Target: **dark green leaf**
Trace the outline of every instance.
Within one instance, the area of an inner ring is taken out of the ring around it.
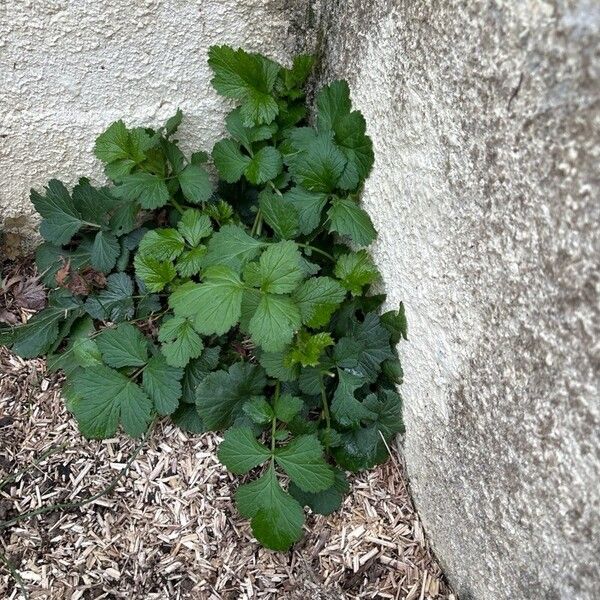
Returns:
[[[282,197],[270,192],[262,192],[259,197],[259,204],[264,220],[273,230],[276,236],[281,239],[290,239],[295,237],[300,233],[298,211],[294,205],[285,201]]]
[[[185,247],[185,241],[180,232],[172,228],[160,228],[149,231],[144,235],[139,244],[139,252],[146,257],[150,257],[160,261],[172,261],[181,254]]]
[[[246,167],[244,172],[247,179],[254,185],[262,184],[275,178],[281,171],[283,167],[282,158],[278,150],[271,146],[266,146],[255,153],[250,162]]]
[[[94,296],[89,296],[85,304],[85,310],[95,319],[119,322],[131,318],[134,313],[134,306],[132,296],[134,290],[131,278],[126,273],[113,273],[107,277],[107,287]]]
[[[393,345],[398,344],[401,338],[407,341],[408,328],[404,305],[401,301],[400,303],[398,311],[389,311],[381,315],[380,320],[382,325],[390,334],[390,340]]]
[[[208,251],[204,259],[205,266],[219,265],[223,265],[231,267],[239,271],[246,262],[253,259],[259,252],[264,243],[248,235],[244,229],[236,225],[224,225],[219,232],[213,235],[208,244]]]
[[[110,366],[118,368],[126,366],[140,366],[145,365],[148,359],[148,346],[147,341],[141,331],[131,324],[127,323],[121,323],[115,328],[104,329],[96,338],[97,345],[102,353],[105,362]]]
[[[342,504],[344,496],[348,493],[349,485],[345,473],[339,469],[334,469],[334,482],[332,486],[325,490],[315,493],[305,492],[292,482],[289,487],[289,493],[302,505],[309,506],[313,512],[323,515],[328,515],[338,510]]]
[[[157,259],[138,252],[135,257],[134,263],[136,274],[143,282],[149,292],[159,292],[176,277],[177,273],[175,267],[171,261],[160,261]]]
[[[212,232],[212,227],[210,219],[207,215],[202,214],[198,209],[187,209],[183,214],[177,225],[178,230],[183,236],[189,245],[194,247],[198,245],[202,239],[209,236]]]
[[[264,396],[256,396],[244,403],[243,408],[244,413],[255,423],[260,425],[264,425],[271,422],[274,416],[273,410],[271,406],[267,401]]]
[[[300,232],[305,236],[311,233],[319,226],[322,211],[327,201],[327,195],[323,193],[311,192],[300,187],[296,186],[284,194],[284,200],[295,208],[298,214]]]
[[[350,200],[337,198],[333,202],[327,213],[329,221],[329,230],[350,238],[355,244],[366,246],[375,240],[377,233],[368,214],[354,202]]]
[[[190,164],[179,173],[178,178],[184,197],[190,202],[197,204],[207,201],[212,196],[212,186],[209,179],[208,173],[201,166]]]
[[[117,239],[114,235],[100,230],[96,235],[94,241],[91,251],[91,264],[93,268],[104,273],[110,272],[115,266],[117,258],[120,253],[120,247]]]
[[[338,369],[339,381],[331,405],[331,413],[333,417],[338,423],[344,427],[356,427],[361,421],[375,416],[362,402],[355,397],[355,391],[366,383],[365,379],[361,377],[348,372],[342,369]]]
[[[143,372],[142,383],[144,389],[152,400],[157,412],[161,415],[168,415],[173,413],[177,409],[182,393],[182,387],[180,381],[183,376],[183,369],[174,367],[167,364],[164,356],[158,354],[149,360],[147,365]]]
[[[284,422],[291,422],[299,413],[303,406],[303,402],[301,398],[287,394],[282,394],[273,399],[273,410],[277,419]]]
[[[173,317],[163,322],[158,334],[158,341],[163,342],[161,350],[165,357],[168,364],[174,367],[184,367],[188,363],[190,359],[199,357],[203,349],[203,343],[201,338],[194,329],[190,320],[182,317]]]
[[[220,445],[218,451],[218,458],[232,473],[239,474],[244,474],[265,462],[271,455],[271,451],[265,446],[257,441],[251,429],[247,427],[233,427],[226,432],[223,441]]]
[[[155,209],[165,205],[168,201],[170,196],[167,186],[164,180],[158,176],[145,172],[139,172],[127,176],[122,179],[121,185],[114,188],[113,194],[118,197],[128,201],[138,201],[143,208],[150,209]]]

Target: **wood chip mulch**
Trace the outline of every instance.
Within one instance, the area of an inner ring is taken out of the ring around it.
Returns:
[[[230,599],[354,599],[455,600],[429,547],[409,496],[399,457],[372,471],[353,478],[352,492],[339,512],[328,517],[309,515],[305,537],[290,553],[275,553],[261,549],[253,539],[247,522],[237,514],[231,498],[237,482],[218,462],[215,451],[219,439],[216,435],[189,436],[166,422],[158,424],[128,472],[112,493],[76,510],[48,513],[0,530],[0,549],[16,567],[31,599],[72,600],[125,599],[129,600]],[[43,360],[24,361],[1,348],[0,353],[0,488],[5,477],[23,468],[54,446],[60,449],[0,490],[0,522],[48,504],[82,499],[102,489],[123,469],[136,443],[123,437],[93,443],[82,438],[60,399],[60,377],[46,374]],[[13,600],[23,597],[7,570],[0,564],[0,599]]]

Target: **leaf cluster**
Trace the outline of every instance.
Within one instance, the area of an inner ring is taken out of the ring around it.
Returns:
[[[83,435],[90,438],[110,438],[121,428],[133,438],[142,435],[155,416],[167,417],[188,432],[225,431],[218,458],[232,473],[247,476],[236,492],[236,503],[259,541],[271,549],[285,550],[301,537],[305,506],[324,515],[338,509],[349,487],[346,474],[373,467],[386,459],[388,443],[402,429],[401,398],[396,390],[403,376],[395,346],[408,335],[404,309],[380,313],[385,297],[371,293],[380,275],[366,248],[377,236],[371,219],[359,204],[359,193],[373,165],[373,150],[362,113],[352,109],[348,84],[336,81],[317,92],[314,120],[309,122],[304,88],[314,62],[310,56],[297,56],[290,69],[262,56],[222,46],[209,49],[215,91],[237,103],[225,120],[227,136],[216,143],[210,156],[202,151],[185,156],[175,139],[183,117],[180,110],[160,128],[128,127],[120,120],[111,125],[96,139],[95,152],[112,184],[99,187],[84,178],[70,191],[55,179],[42,192],[32,191],[31,200],[42,218],[40,232],[45,241],[37,250],[37,265],[49,290],[48,306],[24,326],[0,332],[0,340],[23,357],[47,356],[50,369],[62,369],[66,376],[64,394]]]

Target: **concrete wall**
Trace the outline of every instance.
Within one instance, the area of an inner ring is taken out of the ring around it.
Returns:
[[[221,131],[225,106],[210,89],[205,50],[213,43],[239,44],[283,59],[318,37],[322,81],[344,76],[350,80],[355,102],[366,115],[378,156],[363,199],[381,233],[375,250],[392,306],[404,299],[410,320],[410,343],[403,345],[407,431],[405,453],[416,502],[436,550],[462,600],[586,600],[598,597],[600,543],[599,274],[599,74],[600,8],[597,0],[497,0],[493,1],[323,0],[315,6],[319,19],[315,33],[309,27],[305,0],[159,0],[116,2],[84,0],[4,0],[0,5],[0,220],[26,231],[32,222],[27,190],[57,175],[72,183],[82,174],[102,175],[91,153],[95,137],[108,123],[124,115],[131,124],[158,124],[181,105],[187,116],[181,135],[208,150]]]
[[[593,0],[499,0],[491,1],[338,0],[321,6],[322,80],[348,77],[356,105],[364,112],[376,151],[376,167],[362,198],[381,234],[374,250],[392,306],[400,299],[406,301],[411,342],[402,346],[405,370],[406,458],[413,492],[428,534],[461,600],[588,600],[600,598],[600,367],[599,278],[600,4]]]
[[[31,233],[35,220],[28,199],[30,187],[43,185],[53,176],[73,184],[83,174],[101,179],[102,169],[92,153],[95,137],[111,122],[123,116],[130,125],[159,125],[180,106],[186,115],[180,137],[210,150],[216,138],[221,134],[226,106],[211,88],[206,56],[209,45],[226,43],[268,53],[278,60],[285,60],[305,45],[304,31],[308,1],[296,0],[291,4],[284,0],[14,0],[0,0],[0,225]]]

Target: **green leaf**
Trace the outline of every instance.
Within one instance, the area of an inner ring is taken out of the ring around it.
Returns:
[[[329,231],[338,233],[343,236],[348,236],[355,244],[366,246],[375,240],[377,233],[368,214],[354,202],[350,200],[335,198],[327,213],[329,220]]]
[[[364,377],[370,382],[374,381],[381,369],[382,363],[386,360],[394,357],[389,341],[389,334],[381,325],[378,315],[374,313],[368,313],[362,323],[351,321],[348,337],[339,339],[338,345],[347,343],[347,339],[351,339],[357,351],[352,358],[356,359],[356,365],[352,368],[358,374]]]
[[[284,194],[284,200],[295,208],[298,215],[300,232],[304,235],[310,234],[319,226],[321,218],[322,211],[327,201],[327,195],[322,193],[310,192],[298,186],[296,186]]]
[[[294,334],[299,328],[301,324],[300,311],[289,297],[270,294],[263,294],[254,315],[250,320],[248,329],[253,341],[267,351],[276,352],[281,350],[291,342]]]
[[[307,148],[287,157],[290,171],[296,183],[308,191],[328,193],[333,192],[346,164],[346,159],[342,152],[336,147],[329,135],[320,133]]]
[[[52,288],[56,286],[56,281],[55,276],[58,270],[68,261],[72,271],[79,271],[84,267],[89,265],[90,261],[91,243],[89,239],[84,239],[80,245],[74,250],[68,250],[52,244],[48,242],[43,242],[36,250],[36,256],[35,260],[38,272],[42,274],[42,281],[48,287]]]
[[[176,277],[177,273],[173,263],[169,261],[160,261],[155,258],[143,254],[139,251],[134,258],[134,265],[137,276],[142,280],[148,291],[155,292],[159,292]]]
[[[283,165],[281,154],[273,146],[266,146],[255,153],[250,162],[245,169],[244,173],[249,182],[255,185],[262,184],[277,177],[278,174],[282,171]]]
[[[102,358],[101,353],[94,339],[89,337],[95,330],[93,322],[89,315],[76,320],[69,332],[69,342],[62,352],[52,355],[47,355],[47,362],[48,370],[53,372],[62,369],[67,376],[80,367],[87,367],[102,364]]]
[[[91,251],[91,264],[93,268],[104,273],[110,272],[115,266],[117,258],[120,253],[120,247],[117,239],[114,235],[100,230],[96,235],[94,241]]]
[[[193,317],[195,329],[200,333],[207,335],[214,334],[220,335],[226,332],[238,322],[240,317],[243,288],[243,284],[239,277],[231,268],[224,266],[215,266],[204,270],[204,283],[198,284],[190,282],[183,285],[176,289],[169,299],[169,303],[177,316],[186,317]]]
[[[170,195],[166,184],[164,180],[158,176],[145,172],[139,172],[127,176],[123,178],[121,184],[113,189],[113,194],[118,197],[130,201],[138,201],[143,208],[150,209],[155,209],[165,205],[169,201]]]
[[[118,368],[126,366],[141,366],[145,365],[148,359],[148,346],[147,341],[141,331],[134,326],[128,323],[121,323],[115,328],[105,329],[97,336],[96,341],[105,361],[109,366]]]
[[[381,323],[385,329],[389,332],[392,345],[398,344],[401,339],[407,340],[408,330],[407,321],[403,302],[400,302],[398,311],[389,311],[381,315],[380,318]]]
[[[259,252],[264,243],[257,240],[246,233],[244,229],[236,225],[225,225],[220,231],[213,235],[208,244],[208,251],[204,259],[204,266],[221,265],[228,266],[234,269],[239,270],[247,262],[255,257]]]
[[[84,220],[90,222],[100,225],[106,225],[108,220],[108,214],[118,206],[119,201],[112,196],[106,188],[97,189],[93,187],[87,179],[82,178],[74,188],[72,193],[73,203]]]
[[[117,235],[121,235],[132,232],[134,231],[137,225],[137,218],[140,208],[139,204],[136,202],[125,201],[118,205],[111,217],[109,224],[111,231]]]
[[[404,431],[404,426],[402,418],[402,399],[399,394],[391,390],[384,389],[375,394],[371,394],[365,398],[363,404],[367,408],[376,416],[372,420],[377,428],[386,440],[390,440],[395,434]]]
[[[138,437],[145,432],[151,419],[152,403],[146,394],[131,380],[112,368],[101,365],[77,370],[72,377],[72,388],[76,396],[69,406],[75,417],[82,433],[85,437],[102,439],[112,437],[116,432],[120,422],[129,436]]]
[[[257,441],[252,431],[249,427],[233,427],[225,433],[223,441],[220,445],[218,451],[218,457],[221,463],[225,465],[233,474],[244,474],[265,462],[271,455],[271,451],[265,446]]]
[[[237,143],[232,140],[226,139],[216,143],[213,149],[212,154],[213,160],[221,178],[229,183],[233,183],[237,181],[241,178],[251,161],[250,157],[242,154]]]
[[[273,230],[276,236],[281,239],[288,239],[296,237],[300,232],[298,211],[294,205],[285,201],[282,197],[267,191],[259,194],[259,206],[264,220]]]
[[[284,84],[287,90],[292,90],[300,88],[303,86],[311,71],[315,62],[315,57],[311,55],[303,54],[294,57],[293,64],[291,69],[282,69],[282,75]]]
[[[264,425],[271,422],[274,416],[273,410],[267,401],[264,396],[256,396],[247,401],[243,406],[244,413],[255,423],[260,425]]]
[[[158,340],[162,343],[161,350],[168,364],[174,367],[182,367],[186,366],[190,359],[199,357],[203,349],[203,343],[201,338],[194,329],[191,320],[176,316],[164,321],[158,333]]]
[[[191,277],[197,274],[201,271],[203,264],[203,259],[206,253],[206,246],[199,246],[188,251],[183,252],[176,262],[175,266],[177,271],[181,277]]]
[[[344,81],[336,81],[322,88],[317,95],[317,127],[319,131],[333,131],[336,145],[341,149],[347,159],[347,163],[339,184],[342,189],[355,189],[370,173],[374,160],[372,141],[366,134],[366,121],[360,112],[356,111],[351,112],[351,104],[348,84]]]
[[[117,183],[121,182],[123,178],[130,174],[132,170],[136,165],[136,162],[131,159],[119,159],[105,165],[104,170],[107,177],[114,182]]]
[[[144,389],[152,400],[157,411],[161,415],[168,415],[173,413],[177,409],[182,393],[182,387],[180,381],[183,376],[183,369],[174,367],[167,364],[164,356],[158,354],[149,360],[147,365],[143,372],[142,383]]]
[[[334,481],[332,486],[325,490],[315,493],[305,492],[292,482],[289,487],[289,492],[302,506],[306,505],[314,512],[323,515],[328,515],[336,511],[341,507],[344,496],[349,492],[349,484],[345,474],[342,470],[336,468],[334,471]]]
[[[78,300],[65,290],[61,290],[50,295],[48,307],[31,317],[27,323],[11,330],[10,341],[14,353],[24,358],[29,358],[48,353],[69,331],[64,332],[60,336],[60,325],[68,315],[80,316],[81,310],[81,304]]]
[[[199,434],[205,432],[204,425],[198,414],[194,405],[181,402],[177,410],[171,415],[172,421],[183,430],[190,433]]]
[[[196,404],[196,389],[198,386],[210,372],[214,371],[218,365],[220,352],[219,346],[211,348],[206,346],[199,358],[191,360],[184,370],[184,376],[182,382],[182,401],[191,404]]]
[[[331,315],[346,296],[346,292],[342,286],[336,281],[329,277],[318,277],[308,279],[294,292],[293,297],[302,315],[302,321],[312,327],[318,327],[327,324]]]
[[[273,401],[273,410],[276,417],[279,420],[287,423],[293,420],[300,412],[303,406],[303,402],[301,398],[287,394],[282,394],[275,397]]]
[[[331,414],[338,423],[344,427],[355,427],[363,420],[375,416],[361,401],[355,398],[355,391],[366,383],[365,379],[361,377],[348,372],[342,369],[338,369],[339,381],[331,405]]]
[[[361,295],[364,286],[372,284],[379,279],[379,272],[373,261],[366,250],[361,250],[340,256],[335,266],[334,273],[344,287],[354,295]]]
[[[139,252],[146,257],[150,257],[160,261],[172,261],[182,253],[185,247],[185,241],[182,235],[176,229],[170,228],[160,228],[146,232],[139,244]]]
[[[140,128],[129,131],[123,122],[119,120],[109,126],[110,127],[97,138],[94,151],[96,156],[104,162],[109,163],[122,159],[130,159],[138,164],[146,158],[145,152],[153,143],[150,137]]]
[[[278,113],[278,107],[277,103],[271,94],[281,67],[273,62],[257,54],[250,54],[241,49],[235,50],[227,46],[212,46],[209,50],[209,57],[208,62],[215,75],[211,82],[216,91],[224,96],[242,101],[241,110],[241,115],[244,125],[248,127],[271,123]]]
[[[268,548],[281,551],[285,551],[295,542],[299,540],[302,534],[302,526],[304,522],[304,513],[300,504],[280,487],[273,466],[269,466],[264,475],[257,480],[239,487],[236,493],[236,502],[241,515],[251,519],[252,531],[259,542]]]
[[[369,426],[353,429],[342,434],[342,443],[331,450],[337,462],[343,469],[355,472],[370,468],[387,460],[389,456],[387,449],[376,426],[371,423]]]
[[[43,219],[40,225],[40,233],[45,240],[60,245],[68,243],[84,224],[81,215],[75,206],[65,186],[60,181],[53,179],[47,185],[44,196],[31,189],[30,199],[37,212],[41,215]]]
[[[300,331],[298,336],[288,354],[288,360],[293,364],[299,364],[305,367],[310,366],[317,366],[321,355],[325,348],[334,344],[331,334],[323,332],[313,335],[305,331]]]
[[[297,245],[291,241],[282,241],[271,245],[263,252],[259,260],[257,275],[262,291],[277,294],[291,293],[305,277],[302,258]]]
[[[173,116],[168,119],[164,126],[165,134],[166,137],[169,137],[175,133],[178,129],[182,121],[183,117],[183,113],[179,107],[176,112]]]
[[[259,359],[261,365],[269,376],[278,379],[283,382],[293,381],[298,378],[299,373],[299,369],[297,365],[291,365],[286,359],[286,353],[285,352],[261,352]]]
[[[208,200],[212,195],[212,186],[207,172],[201,166],[190,164],[179,173],[178,178],[183,194],[186,200],[195,204],[199,204]]]
[[[235,362],[227,371],[221,370],[208,374],[198,386],[196,393],[196,404],[199,414],[203,420],[207,429],[218,430],[231,426],[235,417],[239,414],[242,406],[250,397],[262,394],[267,382],[264,372],[261,368],[250,363]]]
[[[263,125],[255,127],[245,127],[242,120],[240,108],[230,112],[226,119],[226,128],[233,138],[249,150],[254,142],[265,140],[270,138],[277,132],[277,125],[273,123],[269,125]]]
[[[107,277],[107,286],[96,295],[88,297],[85,303],[85,309],[89,315],[96,319],[101,320],[117,322],[131,318],[134,313],[134,305],[132,297],[134,289],[132,280],[126,273],[113,273]]]
[[[296,438],[284,447],[276,450],[275,455],[276,462],[283,469],[293,482],[297,484],[303,491],[316,492],[324,490],[333,485],[334,477],[333,470],[324,460],[322,447],[315,435],[303,435]]]
[[[212,227],[210,219],[207,215],[202,214],[198,209],[186,209],[182,215],[177,225],[178,230],[190,246],[194,247],[198,245],[202,239],[209,236],[212,232]]]

